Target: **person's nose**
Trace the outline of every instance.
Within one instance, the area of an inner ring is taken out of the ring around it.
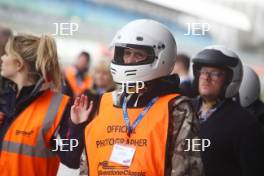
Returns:
[[[209,72],[205,72],[204,74],[203,72],[202,79],[208,82],[212,81],[211,80],[211,77]]]
[[[210,73],[207,72],[205,76],[206,81],[207,80],[210,80],[211,76],[210,77]]]

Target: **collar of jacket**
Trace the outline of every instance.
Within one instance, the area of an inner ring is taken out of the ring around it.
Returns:
[[[202,98],[201,96],[197,96],[197,97],[192,99],[192,104],[196,111],[197,112],[199,112],[202,105]],[[233,101],[231,98],[226,98],[222,99],[218,99],[216,103],[211,109],[216,108],[216,111],[222,107],[226,102]]]
[[[7,79],[1,76],[0,77],[0,95],[4,94],[10,90],[10,88],[14,89],[15,87],[15,83],[10,80]]]
[[[174,74],[175,75],[170,75],[156,79],[152,81],[144,83],[146,87],[147,86],[146,92],[140,93],[127,94],[125,93],[120,94],[115,91],[113,93],[113,98],[114,106],[118,107],[122,107],[123,99],[124,96],[128,97],[127,98],[127,107],[130,108],[139,108],[144,107],[154,98],[173,93],[179,93],[179,83],[180,81],[178,75]]]
[[[53,84],[50,82],[45,82],[44,78],[40,78],[36,83],[34,88],[30,95],[30,96],[34,96],[40,92],[50,89],[54,88],[53,87]]]

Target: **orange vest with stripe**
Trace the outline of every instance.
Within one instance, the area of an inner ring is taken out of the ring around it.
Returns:
[[[178,95],[176,94],[172,94],[160,97],[145,115],[140,123],[136,127],[129,138],[128,137],[124,118],[122,108],[113,107],[112,95],[111,93],[107,93],[102,96],[98,114],[94,119],[85,129],[85,142],[89,168],[89,175],[95,176],[100,175],[128,175],[151,176],[160,176],[164,175],[166,144],[167,138],[169,117],[168,102]],[[114,144],[121,144],[134,146],[136,149],[132,162],[130,166],[123,166],[109,161]],[[128,114],[131,124],[132,124],[144,108],[128,108]]]
[[[65,75],[68,82],[73,92],[73,94],[77,96],[82,94],[83,92],[91,87],[91,77],[89,75],[85,75],[83,82],[82,81],[81,85],[78,85],[78,82],[76,78],[77,71],[74,67],[70,67],[65,70]]]
[[[16,118],[7,131],[2,142],[0,157],[0,176],[56,176],[59,164],[59,159],[55,152],[52,152],[50,143],[53,136],[60,123],[63,113],[68,101],[68,97],[58,93],[53,93],[50,91],[46,91],[36,99],[24,110]]]

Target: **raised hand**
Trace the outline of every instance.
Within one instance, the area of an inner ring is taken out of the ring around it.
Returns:
[[[74,103],[71,108],[71,119],[74,124],[78,124],[82,123],[86,121],[90,115],[93,107],[93,101],[89,101],[89,103],[88,104],[88,100],[87,96],[81,95],[81,97],[77,97],[74,102]]]

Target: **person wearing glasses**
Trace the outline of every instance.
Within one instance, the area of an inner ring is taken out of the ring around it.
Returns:
[[[243,66],[238,56],[233,52],[222,46],[209,46],[194,56],[193,61],[194,81],[199,93],[199,95],[193,102],[195,109],[197,110],[201,126],[200,133],[201,139],[210,139],[210,147],[206,148],[206,150],[202,152],[202,157],[206,176],[257,176],[264,175],[263,166],[264,157],[263,148],[263,135],[261,132],[261,127],[256,118],[252,116],[236,102],[232,100],[238,93],[243,75]]]

